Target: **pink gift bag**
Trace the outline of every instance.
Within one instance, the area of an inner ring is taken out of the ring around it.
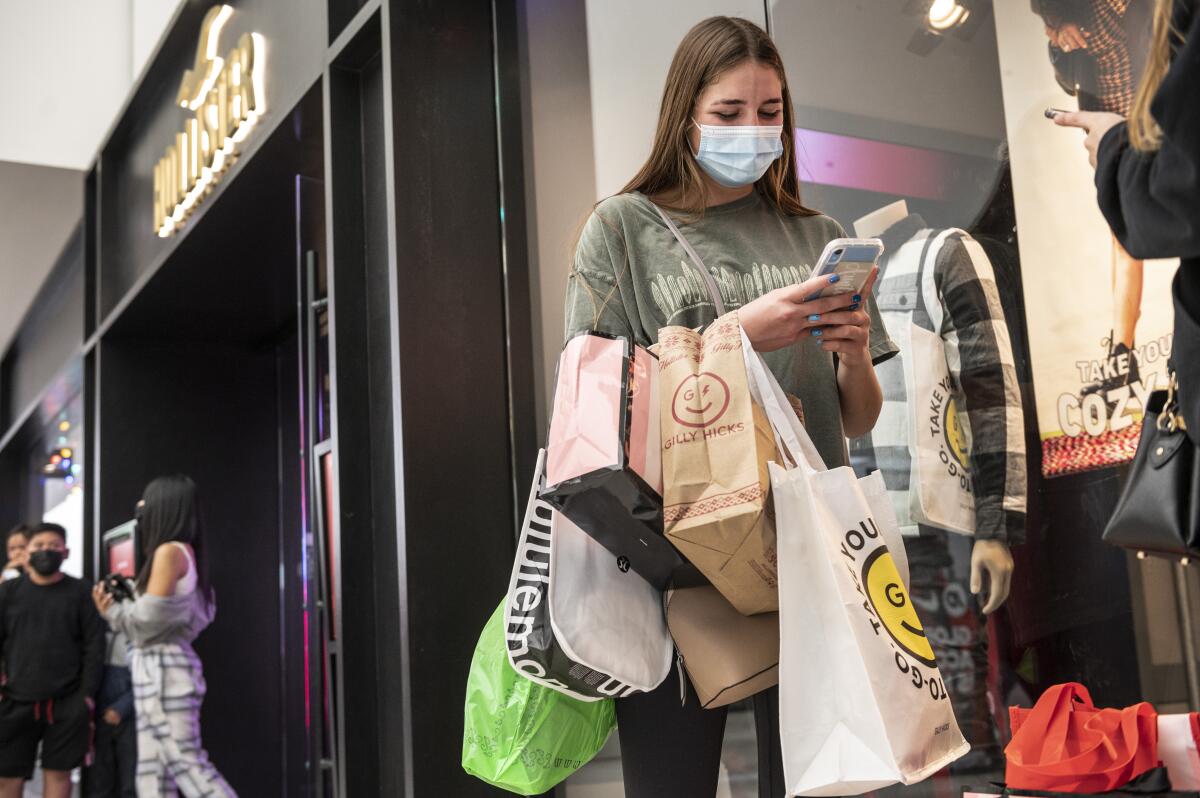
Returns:
[[[665,587],[682,559],[663,534],[661,443],[659,437],[658,363],[655,355],[623,338],[587,331],[569,339],[560,356],[548,439],[545,486],[540,496],[614,554],[621,569],[632,569],[658,588]]]

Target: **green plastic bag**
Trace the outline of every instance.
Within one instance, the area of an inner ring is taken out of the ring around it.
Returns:
[[[605,743],[616,724],[612,699],[585,702],[539,685],[517,673],[510,664],[505,643],[504,605],[502,601],[483,629],[473,657],[466,690],[462,762],[465,771],[493,785],[521,795],[534,795],[546,792],[592,759]]]

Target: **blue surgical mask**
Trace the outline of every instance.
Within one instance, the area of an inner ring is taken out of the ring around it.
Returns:
[[[714,181],[727,188],[739,188],[756,182],[783,153],[782,126],[746,126],[704,125],[692,120],[701,131],[699,147],[694,155],[699,164]]]

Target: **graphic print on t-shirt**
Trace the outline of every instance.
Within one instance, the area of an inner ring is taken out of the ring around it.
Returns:
[[[754,263],[747,274],[723,266],[715,268],[714,278],[720,290],[725,306],[730,309],[740,307],[771,291],[800,283],[810,274],[811,268],[807,266],[779,266]],[[682,275],[656,274],[651,281],[651,292],[656,304],[670,325],[676,313],[712,302],[703,275],[687,261],[680,261]]]

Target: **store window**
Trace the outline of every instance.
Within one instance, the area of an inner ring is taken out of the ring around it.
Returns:
[[[963,408],[939,407],[942,452],[964,475],[992,474],[985,483],[971,482],[978,526],[954,531],[952,519],[907,518],[905,544],[912,594],[950,702],[971,752],[920,785],[886,788],[886,794],[958,795],[965,788],[1003,780],[1010,706],[1030,707],[1051,685],[1083,682],[1098,706],[1123,707],[1149,700],[1160,713],[1183,712],[1200,698],[1189,642],[1199,608],[1195,571],[1166,559],[1143,558],[1102,541],[1135,450],[1149,392],[1166,387],[1166,361],[1171,349],[1169,285],[1175,262],[1140,262],[1123,252],[1098,213],[1092,173],[1079,131],[1054,126],[1045,109],[1127,111],[1147,54],[1151,3],[1138,0],[877,2],[767,0],[763,16],[786,64],[796,123],[796,151],[805,202],[837,220],[850,236],[884,239],[884,278],[876,295],[893,337],[913,352],[914,309],[962,324],[961,308],[948,307],[985,282],[992,286],[973,301],[988,317],[989,334],[960,332],[955,357],[1002,363],[997,399],[967,392]],[[754,722],[748,703],[731,707],[722,760],[720,796],[758,795]],[[886,411],[871,438],[848,442],[852,465],[861,473],[898,468],[888,451],[908,445],[911,405]],[[614,744],[567,783],[570,798],[620,796],[621,764]],[[645,80],[661,87],[666,65],[630,46],[620,51],[628,69],[643,63]],[[539,205],[569,195],[550,183],[547,155],[537,153]],[[592,69],[592,113],[609,107],[614,83]],[[977,564],[1013,557],[1011,585],[995,581]],[[918,273],[938,268],[944,293],[920,297]],[[561,260],[541,263],[544,308]],[[597,150],[597,183],[620,186],[629,174],[608,174]],[[706,13],[748,15],[742,4],[704,3]],[[1073,27],[1086,31],[1090,47],[1069,47]],[[587,4],[587,27],[607,13],[603,4]],[[541,246],[570,235],[538,230]],[[631,116],[605,115],[606,122],[629,128]],[[534,74],[534,125],[538,109],[538,76]]]
[[[41,444],[34,452],[41,488],[42,517],[44,521],[60,524],[67,530],[67,544],[70,554],[63,564],[63,571],[73,576],[82,577],[87,552],[84,543],[84,478],[83,463],[84,431],[82,394],[76,394],[59,410],[51,415],[40,436]]]

